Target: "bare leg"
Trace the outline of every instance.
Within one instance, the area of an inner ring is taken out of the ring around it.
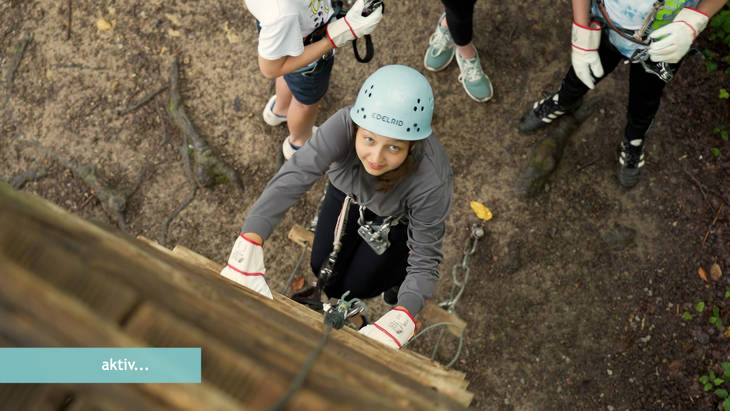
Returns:
[[[293,96],[283,76],[280,76],[275,79],[275,91],[277,97],[272,111],[276,114],[282,116],[286,116]]]
[[[296,98],[292,98],[289,107],[287,115],[287,122],[290,134],[289,142],[293,145],[298,146],[305,144],[308,139],[312,136],[312,131],[319,108],[319,102],[310,105],[306,105],[296,100]]]
[[[462,58],[466,59],[470,59],[475,57],[475,53],[474,48],[471,41],[469,43],[463,46],[455,45],[457,50]],[[448,29],[447,19],[443,18],[441,24],[442,27]]]

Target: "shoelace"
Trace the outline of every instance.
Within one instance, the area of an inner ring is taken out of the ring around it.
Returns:
[[[631,168],[638,168],[643,166],[643,147],[634,147],[628,146],[622,142],[620,155],[622,162],[626,167]]]
[[[430,46],[432,47],[431,52],[434,57],[440,55],[444,51],[453,46],[453,42],[449,33],[448,30],[444,30],[439,26],[435,32],[431,36],[429,42]]]
[[[462,67],[462,71],[459,77],[460,81],[462,81],[465,79],[470,82],[479,81],[483,77],[483,73],[481,69],[479,59],[475,57],[471,59],[460,59],[463,65]]]
[[[554,114],[559,111],[563,114],[561,108],[557,102],[557,94],[556,94],[542,100],[536,104],[535,114],[540,119],[548,117],[550,114]]]

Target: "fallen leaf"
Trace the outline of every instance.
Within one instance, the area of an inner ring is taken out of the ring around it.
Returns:
[[[240,41],[240,37],[236,34],[233,31],[230,27],[228,22],[224,22],[222,26],[222,27],[229,42],[229,43],[234,44],[239,42]]]
[[[181,25],[179,17],[175,15],[166,13],[165,16],[173,25],[179,26]]]
[[[717,263],[715,263],[711,266],[710,271],[710,276],[713,281],[719,281],[719,280],[722,276],[722,271],[720,267]]]
[[[102,18],[101,18],[96,21],[96,25],[97,29],[103,31],[107,31],[111,29],[112,27],[110,23],[106,20]]]
[[[292,292],[296,292],[300,290],[304,287],[305,282],[303,276],[299,275],[293,279],[290,287]]]
[[[698,274],[703,281],[708,282],[707,276],[706,272],[703,267],[700,266],[698,269]]]
[[[180,31],[172,29],[173,28],[168,28],[168,35],[171,37],[180,37],[181,34]]]
[[[485,206],[481,202],[471,201],[470,206],[478,218],[485,221],[489,221],[493,216],[492,212]]]

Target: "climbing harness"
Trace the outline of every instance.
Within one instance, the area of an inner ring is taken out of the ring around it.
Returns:
[[[346,226],[350,206],[354,201],[352,195],[346,195],[335,226],[335,230],[333,240],[333,248],[327,259],[320,268],[317,285],[291,295],[293,300],[305,305],[318,312],[323,312],[324,306],[321,300],[321,295],[323,290],[332,279],[334,272],[334,267],[337,257],[342,246],[341,240]]]
[[[608,15],[603,0],[597,0],[597,4],[598,8],[609,27],[622,37],[634,43],[646,46],[650,43],[646,36],[646,31],[651,23],[655,19],[658,12],[664,5],[664,0],[658,0],[654,2],[650,11],[645,17],[643,24],[639,30],[632,31],[621,29],[615,26],[613,22]]]
[[[652,22],[656,19],[657,15],[664,5],[664,0],[658,0],[654,2],[649,12],[645,17],[644,21],[640,29],[633,31],[621,29],[615,26],[613,22],[608,15],[603,0],[597,0],[597,6],[609,28],[618,34],[623,38],[644,47],[636,49],[629,59],[630,63],[639,63],[647,73],[655,75],[665,82],[670,82],[674,75],[674,70],[670,64],[666,62],[654,62],[649,59],[648,50],[648,46],[651,42],[646,33]]]
[[[404,215],[386,217],[381,224],[375,224],[374,221],[365,222],[364,212],[366,208],[360,204],[359,209],[359,216],[358,223],[360,226],[358,229],[358,233],[363,240],[367,243],[376,254],[381,255],[385,252],[390,245],[388,237],[391,227],[395,226],[401,222],[405,217]]]

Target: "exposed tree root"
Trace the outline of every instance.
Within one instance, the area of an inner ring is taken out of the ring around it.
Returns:
[[[136,181],[134,186],[128,191],[121,190],[113,186],[103,178],[98,175],[93,167],[83,164],[78,164],[63,156],[54,153],[51,149],[44,146],[37,142],[25,140],[45,153],[56,163],[72,171],[74,175],[82,180],[89,188],[91,192],[100,202],[105,211],[117,220],[118,225],[120,229],[126,232],[127,230],[125,218],[125,213],[129,197],[137,190],[148,170],[149,166],[145,167]]]
[[[188,145],[187,138],[183,138],[183,143],[180,149],[185,165],[185,170],[191,184],[192,190],[189,196],[185,199],[181,205],[177,208],[168,216],[163,224],[162,232],[157,242],[166,247],[167,243],[167,237],[169,230],[169,226],[173,219],[186,207],[194,200],[198,187],[195,182],[193,177],[189,154],[187,147]]]
[[[571,136],[584,120],[589,117],[595,104],[593,101],[586,101],[575,113],[563,115],[550,129],[547,136],[539,142],[530,156],[529,164],[518,177],[516,184],[516,190],[519,195],[525,197],[534,196],[543,191],[547,179],[557,167],[562,157],[564,149]]]
[[[158,94],[168,88],[168,85],[166,84],[145,96],[140,100],[129,107],[125,109],[117,111],[119,116],[124,115],[136,110],[154,98]]]
[[[204,140],[199,136],[187,115],[181,101],[178,82],[179,77],[177,57],[173,63],[170,72],[170,101],[168,109],[174,123],[180,128],[191,143],[188,147],[192,151],[192,155],[194,162],[194,180],[199,187],[209,187],[220,183],[232,184],[240,189],[244,189],[242,183],[236,172],[230,167],[218,159]]]
[[[8,71],[6,75],[6,96],[3,105],[3,109],[7,104],[10,97],[13,85],[15,74],[19,65],[25,50],[27,46],[32,40],[32,35],[26,35],[14,46],[15,53],[9,65]]]
[[[46,176],[48,173],[46,168],[41,166],[28,170],[19,173],[10,178],[9,183],[14,189],[21,189],[27,182],[39,179]]]

